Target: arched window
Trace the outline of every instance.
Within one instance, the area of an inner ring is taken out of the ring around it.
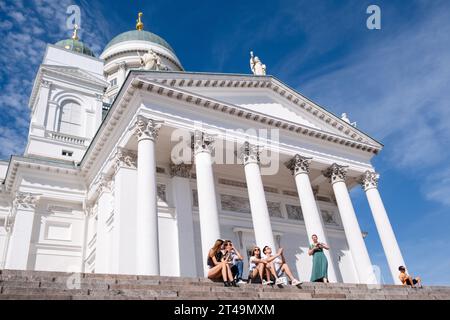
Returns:
[[[74,101],[70,100],[71,101],[66,101],[62,104],[60,113],[59,126],[59,132],[69,134],[69,135],[80,136],[81,134],[81,106]]]

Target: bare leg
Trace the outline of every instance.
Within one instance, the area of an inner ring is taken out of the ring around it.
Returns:
[[[285,272],[291,281],[296,280],[291,271],[289,267],[286,263],[284,263],[281,268],[282,271]]]
[[[233,276],[231,270],[231,269],[228,263],[225,263],[226,268],[228,277],[228,281],[232,281],[233,280]]]
[[[227,264],[225,262],[221,262],[222,270],[222,275],[223,281],[227,281]]]
[[[260,278],[262,284],[263,278],[263,274],[264,264],[261,263],[257,265],[257,268]]]
[[[277,279],[278,281],[278,276],[276,272],[275,267],[273,263],[273,262],[269,264],[268,268],[274,277],[276,281]],[[269,279],[270,281],[270,278]]]

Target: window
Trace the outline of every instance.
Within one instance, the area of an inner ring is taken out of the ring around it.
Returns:
[[[117,85],[117,78],[113,78],[115,79],[110,80],[110,84],[112,88],[113,87]]]
[[[77,103],[73,101],[67,101],[62,104],[60,112],[59,127],[59,132],[69,134],[69,135],[80,136],[81,132],[81,106]]]
[[[62,155],[65,156],[71,157],[73,155],[73,151],[63,150],[62,151]]]

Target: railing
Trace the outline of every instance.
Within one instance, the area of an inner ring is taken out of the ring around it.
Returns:
[[[46,131],[46,137],[48,137],[55,140],[60,141],[67,143],[86,146],[87,141],[88,143],[90,139],[74,136],[58,132],[48,131]]]

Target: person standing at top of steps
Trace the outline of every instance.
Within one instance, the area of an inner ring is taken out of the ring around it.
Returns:
[[[213,247],[209,250],[207,260],[207,264],[209,268],[208,273],[208,278],[212,280],[223,278],[224,286],[228,287],[232,286],[237,287],[237,285],[233,278],[233,277],[228,261],[229,256],[222,253],[222,246],[224,242],[222,239],[217,239],[215,242]]]
[[[302,283],[294,277],[289,267],[286,262],[285,258],[283,254],[283,248],[280,248],[276,254],[272,256],[272,248],[266,245],[263,249],[263,253],[264,253],[268,268],[275,279],[275,284],[282,284],[282,279],[280,278],[284,272],[288,276],[291,281],[291,284],[295,286]]]
[[[313,242],[310,246],[309,251],[308,249],[308,254],[313,256],[313,263],[311,277],[310,282],[323,282],[328,283],[328,276],[327,272],[328,268],[328,262],[326,257],[323,251],[324,249],[329,250],[328,244],[318,242],[318,238],[317,235],[313,234],[312,237]]]
[[[403,285],[408,285],[415,289],[416,285],[420,288],[422,288],[421,278],[419,277],[412,278],[411,276],[406,273],[406,269],[404,266],[400,266],[399,269],[400,273],[399,278]]]

